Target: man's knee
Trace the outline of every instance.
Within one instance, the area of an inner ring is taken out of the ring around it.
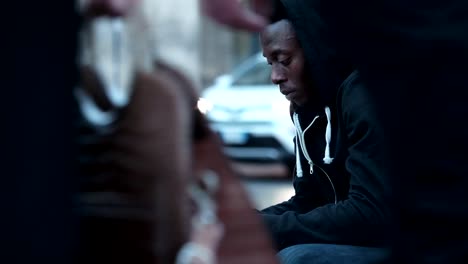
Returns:
[[[282,264],[293,264],[312,263],[317,264],[342,263],[365,264],[373,264],[382,263],[386,260],[388,253],[387,249],[343,245],[325,244],[305,244],[301,245],[297,245],[286,248],[282,250],[277,254]]]

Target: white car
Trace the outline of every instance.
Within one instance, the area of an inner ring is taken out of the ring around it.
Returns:
[[[234,160],[252,162],[278,162],[285,163],[290,169],[294,164],[294,152],[293,137],[295,133],[295,129],[290,117],[289,108],[289,102],[279,91],[278,86],[271,83],[270,76],[271,70],[264,57],[259,52],[236,67],[231,73],[222,75],[215,79],[214,84],[202,91],[197,107],[205,114],[210,123],[213,130],[219,133],[225,145],[225,153]]]

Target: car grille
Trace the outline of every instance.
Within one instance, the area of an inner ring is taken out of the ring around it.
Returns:
[[[262,126],[271,125],[272,123],[273,122],[265,121],[249,121],[244,120],[240,121],[220,121],[212,122],[212,124],[229,126],[235,127],[238,126],[246,127],[244,126]]]
[[[226,144],[226,146],[233,147],[262,147],[277,148],[279,149],[284,150],[282,146],[279,142],[279,141],[274,138],[270,137],[260,137],[250,136],[246,143],[244,144]]]

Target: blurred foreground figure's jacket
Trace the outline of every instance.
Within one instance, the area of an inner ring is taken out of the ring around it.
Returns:
[[[80,219],[80,231],[79,263],[172,263],[179,247],[186,241],[190,225],[189,202],[186,191],[190,172],[190,144],[189,97],[174,78],[162,69],[156,74],[136,73],[133,89],[128,106],[115,110],[100,90],[98,81],[92,70],[83,68],[83,77],[86,89],[96,96],[79,97],[82,111],[96,111],[104,109],[101,114],[113,114],[110,124],[102,125],[91,124],[89,119],[82,118],[80,126],[80,188],[77,202]],[[86,104],[95,102],[96,109],[90,109]]]
[[[137,59],[127,55],[132,52],[119,37],[126,39],[133,31],[110,31],[112,24],[120,21],[99,20],[85,29],[82,45],[81,85],[75,91],[80,115],[78,144],[79,148],[79,187],[76,202],[76,211],[79,219],[77,263],[142,263],[173,264],[178,253],[187,251],[199,235],[200,220],[196,217],[202,210],[213,219],[222,223],[223,233],[220,243],[211,248],[219,263],[242,263],[275,264],[276,260],[271,244],[258,216],[252,210],[247,196],[222,150],[222,145],[216,134],[211,131],[205,118],[196,108],[198,96],[191,82],[177,70],[165,64],[158,58],[157,63],[139,64],[133,68],[131,62],[146,62],[147,54],[133,54]],[[202,188],[201,176],[208,173],[220,181],[211,201],[202,208],[200,196],[189,196],[189,190],[196,186]],[[252,236],[248,243],[243,241],[246,235]],[[207,212],[208,208],[217,208]]]

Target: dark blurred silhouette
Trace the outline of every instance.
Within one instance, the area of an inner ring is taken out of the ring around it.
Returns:
[[[72,89],[77,79],[75,64],[79,20],[73,1],[27,2],[10,1],[3,6],[5,15],[2,20],[5,31],[2,35],[3,72],[2,77],[3,96],[1,145],[2,149],[2,189],[1,193],[2,223],[2,244],[7,246],[2,251],[2,263],[28,263],[34,261],[44,263],[70,263],[73,249],[74,223],[71,204],[75,184],[74,179],[73,155],[74,151],[72,120],[74,119]]]

